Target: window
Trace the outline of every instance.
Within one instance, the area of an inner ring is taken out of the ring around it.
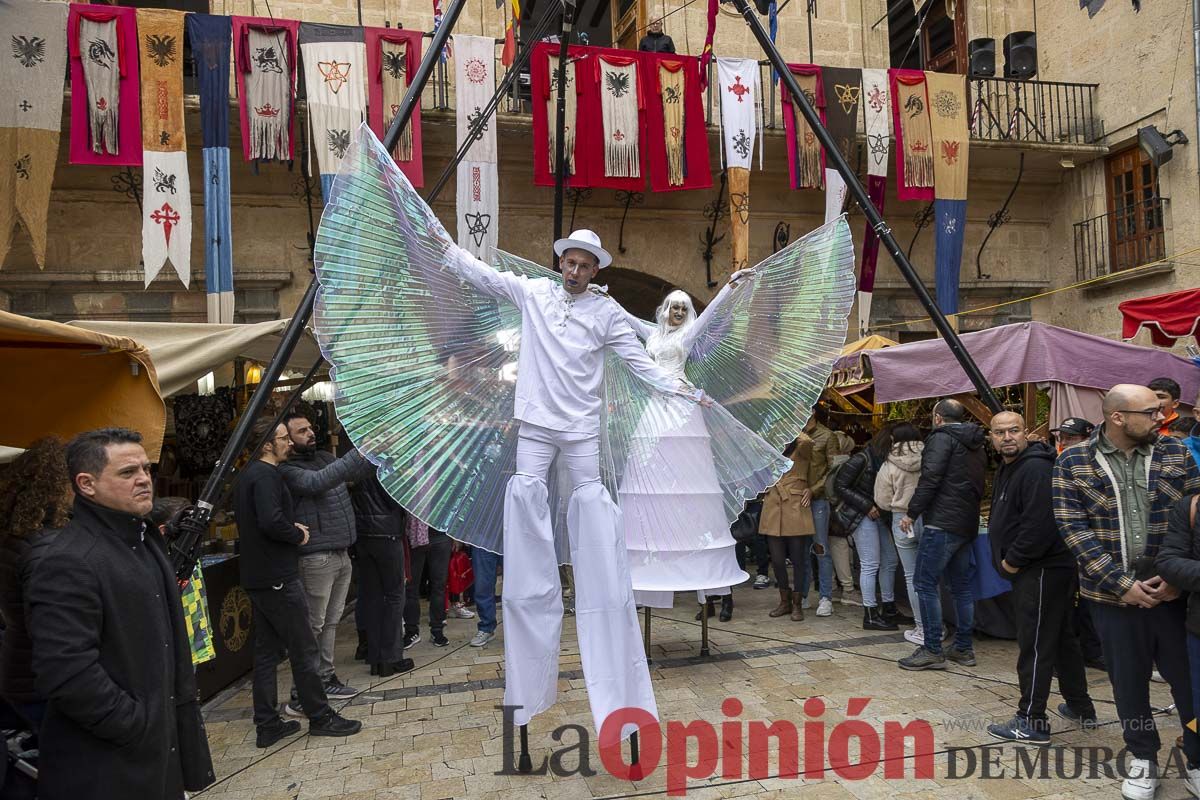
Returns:
[[[1156,169],[1139,147],[1135,146],[1108,157],[1106,166],[1109,231],[1109,243],[1111,251],[1110,271],[1129,269],[1162,258],[1165,252],[1163,200],[1160,196]]]
[[[927,0],[914,4],[913,0],[888,0],[888,19],[890,62],[891,67],[965,74],[967,67],[967,44],[966,3],[961,0]]]
[[[644,33],[648,18],[646,6],[646,0],[610,0],[612,27],[612,38],[613,46],[618,48],[636,50],[641,37]]]

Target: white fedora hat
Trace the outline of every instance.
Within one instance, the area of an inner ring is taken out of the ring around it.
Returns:
[[[567,249],[582,249],[596,256],[599,262],[599,267],[604,268],[611,264],[612,260],[611,254],[601,246],[600,238],[595,232],[585,229],[580,229],[573,232],[566,238],[557,240],[554,244],[554,252],[560,257]]]

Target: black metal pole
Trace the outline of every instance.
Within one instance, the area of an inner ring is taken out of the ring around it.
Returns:
[[[759,21],[747,0],[721,0],[733,4],[746,21],[756,39],[791,94],[793,100],[822,145],[827,159],[842,176],[850,193],[861,208],[869,223],[932,320],[939,333],[946,341],[952,353],[976,389],[982,401],[996,414],[1004,409],[989,384],[945,316],[938,307],[893,235],[891,230],[870,199],[868,194],[800,88],[782,56]]]
[[[318,285],[314,276],[281,337],[280,343],[208,479],[195,505],[180,523],[180,533],[171,550],[172,566],[179,580],[188,580],[194,568],[199,542],[206,534],[216,502],[235,461],[244,449],[255,421],[265,407],[276,382],[284,369],[313,312]],[[403,99],[399,110],[383,140],[385,150],[391,153],[403,128],[407,125],[438,60],[465,5],[467,0],[452,1]]]
[[[549,3],[538,22],[537,26],[527,44],[519,53],[492,97],[471,124],[467,134],[452,160],[448,163],[427,195],[426,202],[431,205],[440,194],[459,165],[490,120],[502,100],[508,93],[521,71],[529,61],[535,46],[549,27],[556,7],[554,3]]]
[[[573,30],[575,7],[574,0],[565,0],[560,35],[559,59],[557,69],[556,133],[554,216],[553,240],[556,241],[564,237],[563,224],[564,186],[566,178],[567,162],[565,150],[566,88],[567,65],[569,40]],[[558,263],[555,257],[550,263]]]

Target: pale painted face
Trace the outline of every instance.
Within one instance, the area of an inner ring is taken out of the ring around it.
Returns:
[[[587,286],[595,277],[599,270],[599,263],[597,258],[586,250],[573,248],[565,250],[560,258],[559,265],[562,273],[563,287],[569,294],[579,294],[587,290]]]
[[[668,310],[668,324],[672,327],[677,327],[683,324],[686,320],[688,313],[687,305],[683,301],[677,300],[672,302]]]

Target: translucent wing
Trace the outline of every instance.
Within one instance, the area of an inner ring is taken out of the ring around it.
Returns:
[[[514,469],[517,425],[512,419],[520,316],[516,308],[483,295],[442,268],[451,238],[364,124],[344,160],[316,237],[315,262],[320,286],[313,323],[320,346],[331,366],[338,415],[352,441],[378,468],[380,480],[391,495],[412,514],[460,540],[502,553],[503,490]],[[526,273],[542,269],[524,262]]]
[[[778,452],[791,442],[806,422],[821,393],[845,339],[848,318],[855,292],[853,241],[844,216],[813,231],[761,262],[751,277],[714,314],[708,326],[695,342],[686,368],[690,380],[727,409],[745,427],[759,434]]]

